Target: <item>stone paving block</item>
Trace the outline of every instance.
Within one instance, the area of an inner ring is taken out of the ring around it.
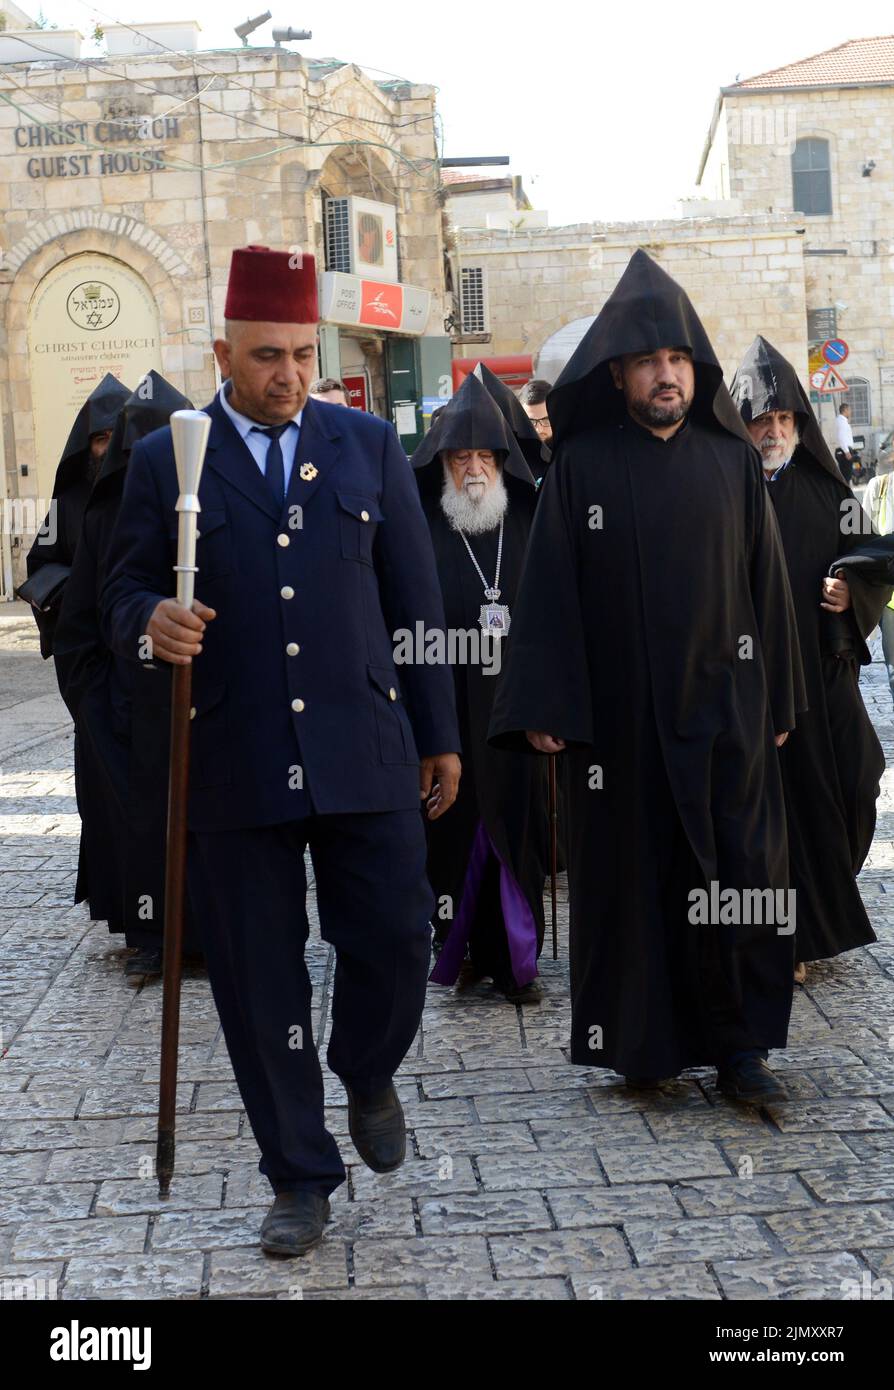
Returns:
[[[265,1255],[256,1241],[243,1248],[217,1249],[211,1253],[209,1291],[211,1297],[232,1296],[247,1297],[260,1294],[271,1295],[282,1294],[297,1299],[314,1290],[347,1288],[348,1280],[346,1245],[338,1240],[331,1241],[325,1234],[322,1244],[299,1260],[279,1259]]]
[[[890,1156],[894,1162],[894,1134],[890,1131],[876,1131],[856,1133],[843,1132],[839,1137],[848,1153],[853,1155],[860,1161],[866,1161],[879,1156]]]
[[[750,1163],[753,1173],[783,1173],[824,1164],[853,1164],[859,1161],[856,1154],[838,1135],[819,1132],[810,1134],[769,1134],[744,1144],[738,1142],[722,1141],[720,1145],[737,1174],[744,1158]]]
[[[577,1188],[547,1188],[546,1196],[559,1229],[621,1224],[633,1218],[673,1219],[681,1217],[681,1210],[668,1187],[657,1183],[606,1188],[593,1186]]]
[[[560,1278],[532,1278],[528,1279],[499,1279],[495,1281],[458,1286],[454,1281],[442,1279],[429,1279],[425,1285],[425,1292],[429,1300],[448,1301],[566,1301],[571,1298],[567,1280]]]
[[[79,1118],[127,1116],[158,1116],[158,1086],[145,1084],[118,1085],[114,1083],[88,1087],[79,1111]],[[178,1115],[185,1115],[189,1108],[193,1090],[192,1083],[180,1081],[177,1087],[176,1111]]]
[[[436,1276],[449,1277],[460,1287],[471,1278],[481,1280],[492,1275],[486,1240],[482,1237],[466,1237],[391,1239],[362,1239],[356,1242],[353,1249],[356,1286],[371,1287],[376,1285],[425,1282],[427,1278]]]
[[[704,1176],[724,1176],[730,1171],[717,1145],[710,1142],[688,1142],[677,1144],[665,1142],[641,1146],[598,1144],[598,1157],[611,1183],[666,1182]]]
[[[844,1164],[837,1167],[802,1171],[801,1178],[824,1203],[874,1203],[894,1200],[894,1164],[890,1155],[868,1160],[857,1165]]]
[[[508,1154],[537,1151],[537,1145],[529,1127],[523,1123],[487,1124],[482,1125],[467,1123],[463,1126],[440,1127],[414,1126],[412,1131],[419,1156],[425,1158],[459,1154]]]
[[[653,1138],[643,1116],[637,1113],[581,1117],[571,1124],[565,1119],[531,1120],[531,1130],[539,1148],[548,1151],[579,1150],[586,1145],[594,1146],[601,1142],[617,1143],[652,1144]]]
[[[496,1068],[427,1075],[421,1079],[424,1093],[427,1099],[468,1096],[502,1095],[519,1092],[529,1092],[533,1089],[525,1070],[517,1068],[501,1068]]]
[[[476,1192],[479,1186],[469,1159],[463,1155],[453,1158],[448,1156],[432,1159],[408,1158],[404,1165],[393,1173],[379,1176],[360,1164],[350,1167],[350,1178],[356,1199],[376,1199],[395,1194],[420,1197],[440,1196],[449,1193]]]
[[[706,1179],[675,1184],[673,1194],[688,1216],[696,1218],[710,1217],[716,1214],[779,1212],[815,1206],[816,1202],[793,1173],[762,1177],[730,1175],[726,1178]]]
[[[850,1131],[894,1129],[894,1120],[876,1099],[826,1100],[804,1104],[774,1105],[767,1108],[782,1132],[831,1131]]]
[[[354,1201],[349,1201],[345,1189],[341,1187],[331,1200],[331,1218],[326,1227],[326,1239],[354,1242],[362,1237],[384,1237],[415,1236],[416,1228],[412,1199],[408,1196]]]
[[[551,1229],[553,1224],[544,1201],[537,1193],[512,1192],[465,1195],[457,1194],[442,1198],[423,1198],[418,1203],[423,1235],[428,1236],[452,1235]]]
[[[238,1136],[240,1116],[234,1112],[219,1113],[215,1112],[202,1115],[193,1113],[178,1113],[176,1124],[176,1134],[178,1149],[181,1141],[205,1139],[232,1140]],[[150,1143],[154,1145],[157,1132],[157,1119],[154,1114],[124,1119],[123,1143]]]
[[[646,1111],[646,1119],[657,1140],[684,1142],[706,1140],[739,1142],[745,1147],[753,1140],[758,1140],[773,1133],[762,1118],[745,1110],[724,1106],[701,1111],[689,1110],[676,1113],[670,1110]]]
[[[0,1153],[0,1194],[5,1194],[8,1189],[14,1186],[36,1184],[45,1178],[51,1157],[51,1152],[45,1149],[22,1153]]]
[[[15,1265],[0,1259],[0,1305],[6,1302],[22,1300],[55,1302],[59,1295],[59,1288],[65,1268],[65,1262],[22,1261]]]
[[[525,1120],[544,1119],[574,1119],[593,1114],[584,1094],[571,1091],[548,1091],[525,1094],[523,1112]],[[476,1114],[482,1123],[510,1122],[519,1120],[520,1102],[516,1096],[491,1096],[477,1095],[474,1102]]]
[[[149,1176],[136,1179],[103,1181],[100,1186],[95,1208],[96,1216],[127,1215],[141,1213],[162,1213],[178,1210],[220,1209],[224,1177],[220,1173],[194,1176],[176,1173],[168,1197],[163,1199],[158,1196],[158,1186],[153,1167]]]
[[[263,1212],[256,1209],[193,1210],[162,1213],[156,1218],[151,1238],[151,1253],[172,1250],[195,1250],[208,1251],[239,1246],[248,1246],[257,1244]]]
[[[57,1184],[43,1183],[32,1186],[18,1186],[0,1194],[0,1220],[5,1225],[16,1225],[28,1221],[62,1221],[86,1218],[90,1211],[96,1189],[95,1184],[90,1182],[77,1184]]]
[[[894,1203],[876,1205],[837,1207],[827,1206],[817,1210],[768,1216],[765,1222],[787,1252],[797,1255],[814,1251],[831,1251],[889,1244],[894,1240]]]
[[[625,1231],[639,1265],[664,1264],[728,1258],[745,1258],[770,1253],[772,1248],[753,1218],[746,1215],[705,1219],[683,1219],[673,1222],[632,1220],[625,1222]]]
[[[489,1191],[526,1190],[565,1186],[580,1186],[582,1182],[591,1181],[597,1188],[606,1184],[592,1148],[568,1152],[558,1150],[541,1152],[535,1155],[521,1154],[516,1156],[492,1155],[481,1156],[476,1162],[485,1189]]]
[[[14,1260],[50,1259],[80,1255],[97,1257],[130,1253],[143,1253],[148,1222],[146,1217],[120,1218],[94,1218],[50,1222],[28,1222],[16,1233],[11,1247]]]
[[[844,1299],[848,1280],[861,1280],[863,1269],[854,1256],[843,1251],[835,1254],[804,1259],[778,1258],[718,1262],[714,1267],[726,1298],[732,1300],[810,1300],[835,1301]]]
[[[92,1147],[105,1147],[123,1142],[124,1122],[120,1120],[74,1120],[66,1121],[49,1119],[29,1121],[14,1121],[4,1125],[0,1137],[0,1150],[8,1152],[25,1150]]]
[[[567,1230],[492,1237],[490,1243],[498,1278],[511,1278],[542,1275],[572,1275],[595,1269],[601,1265],[630,1267],[632,1263],[627,1247],[620,1233],[608,1226],[589,1230]]]
[[[580,1301],[615,1301],[626,1300],[663,1301],[721,1300],[721,1294],[716,1282],[703,1264],[676,1264],[667,1267],[657,1266],[630,1269],[608,1268],[573,1275],[571,1281],[575,1298]]]
[[[861,1252],[866,1261],[870,1265],[875,1277],[889,1282],[894,1288],[894,1248],[889,1244],[886,1248],[878,1249],[864,1247]],[[870,1289],[871,1296],[877,1294],[884,1299],[886,1291],[884,1287],[878,1290]]]
[[[102,1299],[197,1299],[201,1293],[203,1269],[203,1255],[197,1252],[170,1255],[132,1256],[107,1255],[101,1260],[79,1257],[69,1261],[61,1298],[65,1301]]]
[[[414,1285],[405,1285],[372,1289],[359,1289],[355,1287],[320,1290],[309,1289],[300,1291],[303,1301],[382,1301],[386,1302],[403,1301],[426,1301],[426,1288],[422,1283]],[[292,1293],[278,1294],[272,1296],[275,1301],[286,1301],[297,1297],[297,1290]]]

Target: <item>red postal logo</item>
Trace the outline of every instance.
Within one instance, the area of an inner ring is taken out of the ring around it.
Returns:
[[[403,306],[403,292],[401,286],[368,281],[361,281],[362,295],[359,322],[371,326],[398,327],[401,321]]]

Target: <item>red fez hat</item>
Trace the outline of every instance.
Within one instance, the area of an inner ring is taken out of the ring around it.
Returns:
[[[233,250],[224,315],[225,319],[303,324],[318,323],[319,315],[315,258],[296,251],[279,251],[256,245]]]

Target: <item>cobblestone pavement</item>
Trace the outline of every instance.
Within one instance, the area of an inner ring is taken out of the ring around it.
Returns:
[[[569,1020],[564,895],[559,960],[542,962],[548,993],[540,1008],[516,1009],[491,997],[486,986],[462,998],[432,985],[421,1034],[398,1079],[412,1140],[407,1163],[394,1176],[377,1177],[359,1163],[347,1137],[346,1095],[327,1074],[329,1121],[350,1167],[322,1247],[300,1262],[265,1258],[256,1241],[268,1197],[204,976],[187,973],[183,996],[177,1170],[169,1201],[158,1201],[153,1171],[161,992],[157,982],[136,990],[124,984],[119,941],[72,903],[78,827],[71,770],[72,740],[47,667],[38,668],[29,619],[0,616],[0,748],[4,748],[0,837],[0,1015],[5,1053],[0,1072],[0,1295],[13,1296],[13,1281],[32,1278],[60,1299],[116,1298],[620,1299],[841,1299],[853,1279],[865,1290],[894,1275],[894,807],[887,773],[876,843],[861,882],[880,943],[813,970],[795,1001],[790,1050],[773,1058],[789,1085],[791,1102],[753,1116],[719,1097],[710,1071],[692,1072],[655,1095],[629,1094],[614,1074],[569,1066],[564,1056]],[[884,671],[878,659],[863,680],[890,765],[894,727]],[[333,960],[317,936],[309,948],[321,1040],[327,1031]]]

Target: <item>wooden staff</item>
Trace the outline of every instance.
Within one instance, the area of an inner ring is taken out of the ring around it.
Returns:
[[[160,1197],[167,1197],[174,1168],[176,1103],[183,934],[186,882],[187,821],[192,663],[173,666],[164,921],[162,1026],[156,1168]],[[191,610],[194,598],[199,483],[210,429],[210,417],[203,412],[186,410],[174,412],[170,420],[179,487],[178,511],[177,602]]]
[[[558,814],[557,809],[557,785],[556,762],[557,754],[550,754],[548,759],[549,771],[549,810],[550,832],[550,863],[552,930],[553,960],[558,960],[557,915],[557,864],[558,860],[557,835]]]

